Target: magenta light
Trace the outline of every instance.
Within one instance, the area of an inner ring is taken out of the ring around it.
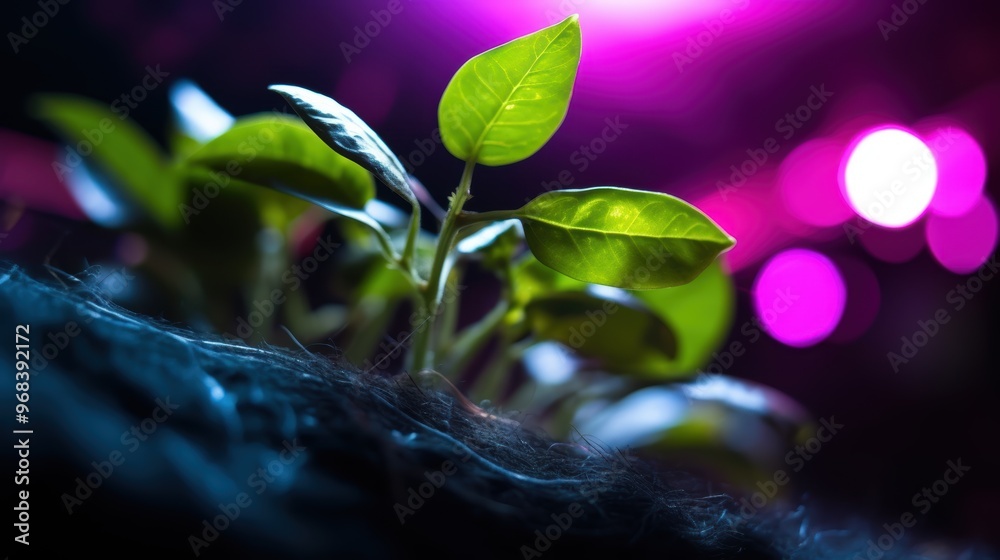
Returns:
[[[896,126],[887,126],[869,131],[861,135],[848,150],[842,171],[843,191],[848,201],[857,214],[866,220],[885,227],[898,228],[908,226],[920,218],[927,209],[934,195],[937,183],[937,166],[930,148],[912,132]]]
[[[754,306],[759,323],[772,337],[789,346],[802,347],[814,345],[829,336],[837,326],[844,312],[846,297],[845,283],[835,265],[826,257],[816,252],[804,249],[790,249],[772,257],[759,272],[753,287]]]
[[[937,190],[931,202],[931,210],[936,214],[947,216],[958,216],[969,212],[980,200],[987,174],[986,160],[980,145],[969,133],[955,126],[945,126],[935,130],[925,138],[937,162],[939,177]]]
[[[906,228],[898,229],[883,228],[872,224],[854,220],[849,222],[850,232],[847,237],[853,242],[858,242],[873,256],[885,262],[897,264],[908,262],[918,255],[925,246],[925,239],[923,221]]]
[[[845,201],[839,186],[838,175],[844,148],[842,144],[833,140],[821,139],[807,142],[799,146],[787,156],[780,166],[779,175],[779,185],[783,202],[793,216],[810,225],[822,227],[838,225],[852,216],[852,210]]]
[[[942,266],[952,272],[959,274],[966,274],[974,271],[984,263],[994,251],[997,245],[998,223],[995,208],[988,198],[983,195],[967,214],[955,217],[932,215],[928,218],[926,236],[932,253]]]

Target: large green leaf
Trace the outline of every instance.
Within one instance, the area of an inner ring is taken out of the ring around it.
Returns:
[[[33,101],[33,110],[36,116],[55,129],[68,143],[74,155],[60,156],[53,167],[61,178],[78,164],[76,154],[87,164],[93,163],[130,199],[141,206],[157,223],[166,228],[176,227],[181,219],[178,207],[182,194],[177,181],[161,151],[152,139],[129,119],[122,119],[106,104],[73,95],[48,94],[36,97]]]
[[[627,299],[610,298],[599,293],[581,292],[562,292],[534,298],[525,309],[527,323],[537,339],[557,341],[570,347],[583,356],[596,359],[601,366],[617,373],[647,374],[659,376],[675,357],[677,352],[677,340],[672,328],[657,315],[641,305],[635,305]]]
[[[221,178],[221,182],[236,181],[271,187],[283,185],[296,196],[308,195],[359,210],[374,196],[374,186],[371,176],[355,163],[332,151],[302,122],[291,116],[274,113],[248,116],[238,119],[234,126],[193,153],[183,162],[190,166],[210,170]]]
[[[676,329],[678,338],[678,351],[676,360],[670,363],[664,373],[683,372],[695,372],[710,362],[712,353],[725,341],[733,320],[735,294],[731,277],[725,272],[721,263],[716,261],[694,280],[685,285],[657,290],[645,290],[631,293]]]
[[[402,164],[376,133],[353,112],[330,98],[301,87],[286,85],[273,85],[268,88],[280,94],[318,137],[335,151],[365,168],[414,207],[419,205],[410,186],[405,169]]]
[[[527,244],[540,262],[577,280],[629,289],[656,289],[684,284],[694,279],[722,252],[732,247],[735,242],[708,217],[686,202],[666,194],[611,187],[599,187],[590,189],[553,191],[539,196],[512,214],[523,222]]]
[[[578,16],[573,15],[560,23],[494,48],[471,59],[458,70],[444,92],[439,108],[439,123],[443,143],[452,154],[461,159],[492,166],[504,165],[523,160],[538,151],[552,136],[565,118],[580,58],[581,42]]]

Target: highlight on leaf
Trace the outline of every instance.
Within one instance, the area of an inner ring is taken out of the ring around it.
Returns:
[[[539,196],[511,215],[522,221],[528,246],[540,262],[568,276],[582,281],[628,289],[655,289],[685,284],[693,280],[721,253],[731,248],[736,242],[707,216],[686,202],[666,194],[612,187],[598,187],[589,189],[554,191]]]
[[[581,36],[578,16],[574,15],[554,25],[504,44],[472,58],[459,69],[446,88],[439,105],[439,123],[443,143],[449,151],[459,159],[491,166],[505,165],[523,160],[537,152],[551,138],[566,116],[581,54]]]

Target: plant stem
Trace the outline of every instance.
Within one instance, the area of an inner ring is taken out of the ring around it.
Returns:
[[[419,283],[420,279],[419,275],[416,270],[414,256],[416,247],[416,243],[420,228],[421,220],[421,209],[419,203],[413,205],[411,217],[407,239],[399,263],[402,269]]]
[[[475,161],[473,159],[467,162],[458,188],[451,198],[449,208],[438,239],[434,258],[430,271],[430,276],[424,291],[424,303],[422,311],[423,320],[418,324],[412,359],[412,369],[420,371],[426,368],[433,359],[430,343],[434,320],[440,307],[442,296],[442,276],[457,233],[457,219],[469,195]]]
[[[446,367],[451,377],[456,380],[472,359],[484,346],[496,332],[501,325],[510,307],[509,299],[504,294],[493,309],[478,322],[470,326],[462,332],[448,349],[448,358]]]
[[[472,212],[462,212],[456,219],[459,227],[463,227],[477,223],[484,222],[492,222],[508,220],[514,218],[517,211],[513,210],[497,210],[499,211],[480,212],[482,213]]]

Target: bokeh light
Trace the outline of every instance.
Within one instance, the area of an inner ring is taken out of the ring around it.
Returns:
[[[967,132],[955,126],[944,126],[933,131],[926,138],[938,166],[938,187],[930,205],[934,213],[947,216],[957,216],[967,213],[979,202],[985,183],[987,172],[986,159],[978,142]]]
[[[965,274],[976,270],[986,261],[996,248],[998,231],[997,215],[993,204],[985,197],[981,197],[967,214],[953,217],[936,215],[929,216],[926,230],[927,240],[932,253],[941,265],[950,271],[960,274]]]
[[[783,201],[790,212],[798,219],[808,224],[823,227],[838,225],[852,216],[852,210],[846,203],[839,187],[838,175],[844,147],[836,140],[820,139],[804,143],[791,152],[781,165],[779,172],[779,184]]]
[[[904,227],[916,221],[927,209],[934,195],[937,182],[937,166],[930,148],[914,134],[900,128],[886,127],[865,133],[848,153],[843,178],[846,197],[856,212],[865,219],[886,227]]]
[[[761,326],[774,338],[789,346],[804,347],[818,343],[830,335],[837,326],[844,312],[846,297],[846,288],[840,273],[830,259],[814,251],[803,249],[791,249],[775,255],[763,267],[756,278],[753,290],[754,307]]]

